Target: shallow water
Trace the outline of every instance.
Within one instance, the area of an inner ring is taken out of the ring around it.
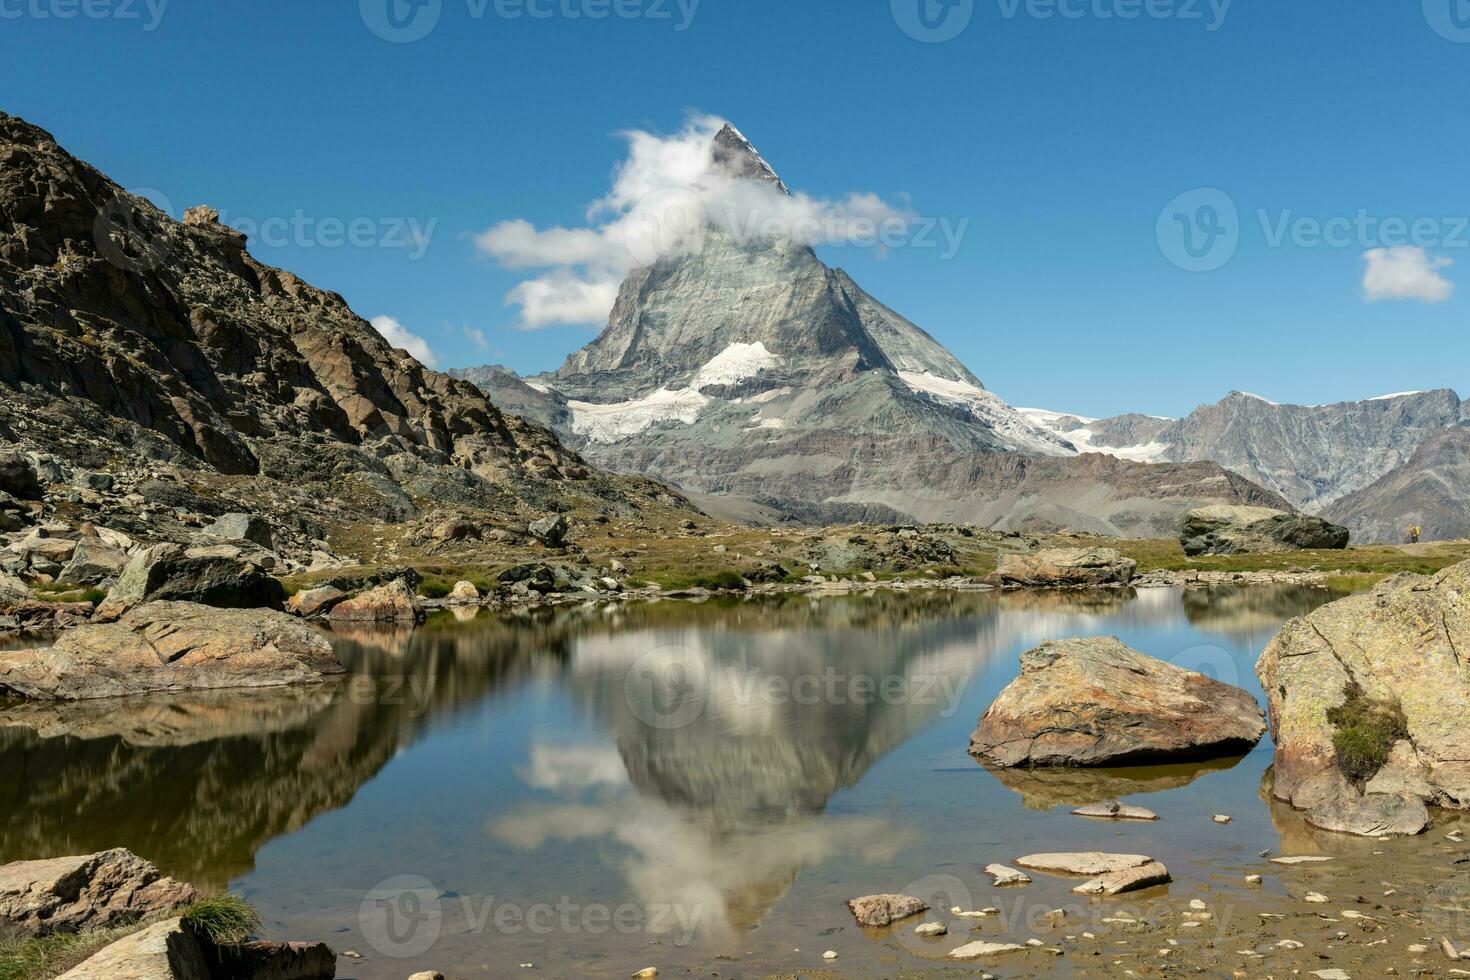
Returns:
[[[729,977],[822,970],[824,949],[841,956],[829,969],[854,974],[925,968],[950,948],[914,939],[908,930],[870,936],[854,927],[843,901],[874,892],[918,892],[967,909],[1000,905],[1006,912],[973,938],[1029,934],[1036,913],[1066,903],[1072,881],[1040,880],[1023,892],[996,892],[979,869],[1033,851],[1098,849],[1149,854],[1167,863],[1183,891],[1266,849],[1291,850],[1300,824],[1262,801],[1260,785],[1270,760],[1269,739],[1243,760],[1102,772],[992,775],[967,756],[969,733],[995,694],[1015,677],[1019,653],[1045,639],[1101,634],[1261,694],[1252,668],[1279,624],[1330,599],[1324,592],[1284,587],[1100,594],[886,593],[702,603],[659,602],[436,620],[418,632],[339,635],[334,642],[354,673],[350,681],[300,691],[0,709],[0,862],[127,846],[180,878],[241,893],[261,910],[270,936],[319,939],[364,956],[341,961],[341,976],[400,978],[420,968],[461,976],[626,976],[645,966]],[[1069,815],[1071,806],[1117,796],[1158,811],[1159,823],[1102,823]]]

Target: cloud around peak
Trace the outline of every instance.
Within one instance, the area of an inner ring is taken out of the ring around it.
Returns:
[[[1451,298],[1455,287],[1440,271],[1454,264],[1451,259],[1431,256],[1425,249],[1415,246],[1402,246],[1391,248],[1375,248],[1364,254],[1365,271],[1362,286],[1365,299],[1369,302],[1392,300],[1411,300],[1429,303],[1441,303]]]
[[[524,219],[505,220],[474,237],[477,251],[510,270],[545,270],[513,287],[505,303],[519,308],[521,329],[537,329],[558,324],[603,325],[614,303],[621,283],[630,271],[666,258],[698,253],[712,227],[740,240],[783,239],[806,245],[879,243],[883,227],[907,229],[915,215],[905,206],[893,206],[874,194],[857,193],[835,200],[788,192],[776,182],[743,178],[727,160],[716,159],[715,137],[727,122],[715,116],[693,115],[679,132],[666,136],[636,129],[619,135],[627,144],[626,156],[614,171],[610,189],[586,209],[586,227],[539,229]]]

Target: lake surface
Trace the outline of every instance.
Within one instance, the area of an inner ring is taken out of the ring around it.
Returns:
[[[363,958],[341,960],[340,976],[401,978],[418,969],[440,969],[454,976],[625,977],[650,964],[666,975],[726,976],[822,971],[824,949],[840,954],[827,968],[845,975],[920,970],[943,959],[908,930],[870,936],[855,927],[843,904],[849,897],[908,891],[968,910],[1018,901],[1021,892],[997,893],[980,869],[1040,850],[1104,850],[1148,853],[1170,866],[1179,889],[1207,880],[1301,830],[1291,817],[1262,801],[1260,782],[1270,762],[1269,739],[1243,760],[1103,772],[1015,773],[998,778],[967,755],[977,717],[1017,672],[1021,652],[1046,639],[1115,634],[1135,649],[1241,686],[1263,699],[1252,668],[1259,653],[1284,621],[1331,598],[1296,587],[1100,594],[882,592],[732,602],[662,602],[558,608],[517,615],[439,616],[420,631],[337,635],[338,652],[354,672],[342,683],[298,691],[0,709],[0,862],[128,846],[167,872],[253,901],[273,938],[322,939]],[[1013,907],[974,938],[1028,935],[1023,917],[1067,902],[1071,881],[1038,880]],[[1158,824],[1095,822],[1069,815],[1072,805],[1122,797],[1159,812]]]

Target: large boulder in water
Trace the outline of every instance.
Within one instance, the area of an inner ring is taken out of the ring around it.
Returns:
[[[1196,509],[1186,513],[1180,536],[1181,544],[1187,556],[1280,553],[1309,549],[1345,549],[1349,543],[1350,531],[1320,518],[1268,508],[1220,505]]]
[[[42,700],[80,700],[192,690],[275,687],[316,681],[344,671],[323,635],[288,615],[270,610],[228,610],[181,602],[159,602],[138,607],[114,623],[91,623],[63,633],[52,648],[0,654],[0,693]]]
[[[983,715],[971,741],[971,754],[991,767],[1111,766],[1240,755],[1252,748],[1267,731],[1263,712],[1248,692],[1131,650],[1115,637],[1092,637],[1048,642],[1021,655],[1021,676],[1005,688]]]
[[[172,543],[156,545],[141,551],[130,560],[98,610],[99,619],[113,620],[135,606],[155,601],[182,601],[224,608],[281,608],[285,598],[284,588],[258,564],[245,558],[234,549],[188,548]]]
[[[1416,833],[1428,826],[1427,806],[1470,809],[1470,666],[1470,562],[1427,576],[1401,575],[1382,582],[1371,592],[1342,599],[1287,623],[1261,655],[1256,672],[1269,698],[1270,723],[1276,746],[1273,795],[1305,812],[1308,822],[1324,829],[1374,836]],[[1396,719],[1393,724],[1361,724],[1354,719],[1370,710]]]
[[[329,616],[333,622],[362,623],[415,623],[423,621],[426,617],[425,610],[407,581],[401,578],[368,590],[352,598],[341,601],[332,606]]]
[[[1128,585],[1137,571],[1137,563],[1112,549],[1104,548],[1075,549],[1054,548],[1028,553],[1006,555],[1001,560],[997,573],[1002,585],[1048,588],[1077,588]]]
[[[112,927],[189,904],[200,897],[193,886],[162,875],[156,866],[124,849],[113,849],[95,854],[15,862],[0,866],[0,926],[6,931],[38,936]]]

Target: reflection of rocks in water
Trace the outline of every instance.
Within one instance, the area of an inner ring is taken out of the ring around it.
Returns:
[[[1109,615],[1137,600],[1139,594],[1131,588],[1115,589],[1035,590],[1007,591],[1000,596],[1000,608],[1007,613],[1037,612],[1050,613]]]
[[[267,691],[198,692],[186,696],[115,699],[62,705],[0,703],[0,707],[0,862],[99,851],[121,845],[152,861],[169,874],[213,890],[251,868],[259,846],[343,805],[411,740],[428,717],[479,697],[523,673],[549,666],[525,650],[524,637],[509,629],[498,645],[495,637],[427,628],[400,645],[337,638],[336,651],[356,674],[324,685]]]
[[[1226,634],[1261,646],[1278,632],[1283,622],[1308,613],[1335,598],[1325,590],[1289,585],[1243,587],[1231,585],[1183,590],[1183,609],[1190,623],[1196,627]]]
[[[1002,785],[1021,796],[1028,809],[1046,810],[1059,806],[1075,806],[1182,788],[1207,775],[1232,769],[1241,762],[1243,757],[1202,762],[1108,769],[1055,768],[1051,769],[987,769]]]

